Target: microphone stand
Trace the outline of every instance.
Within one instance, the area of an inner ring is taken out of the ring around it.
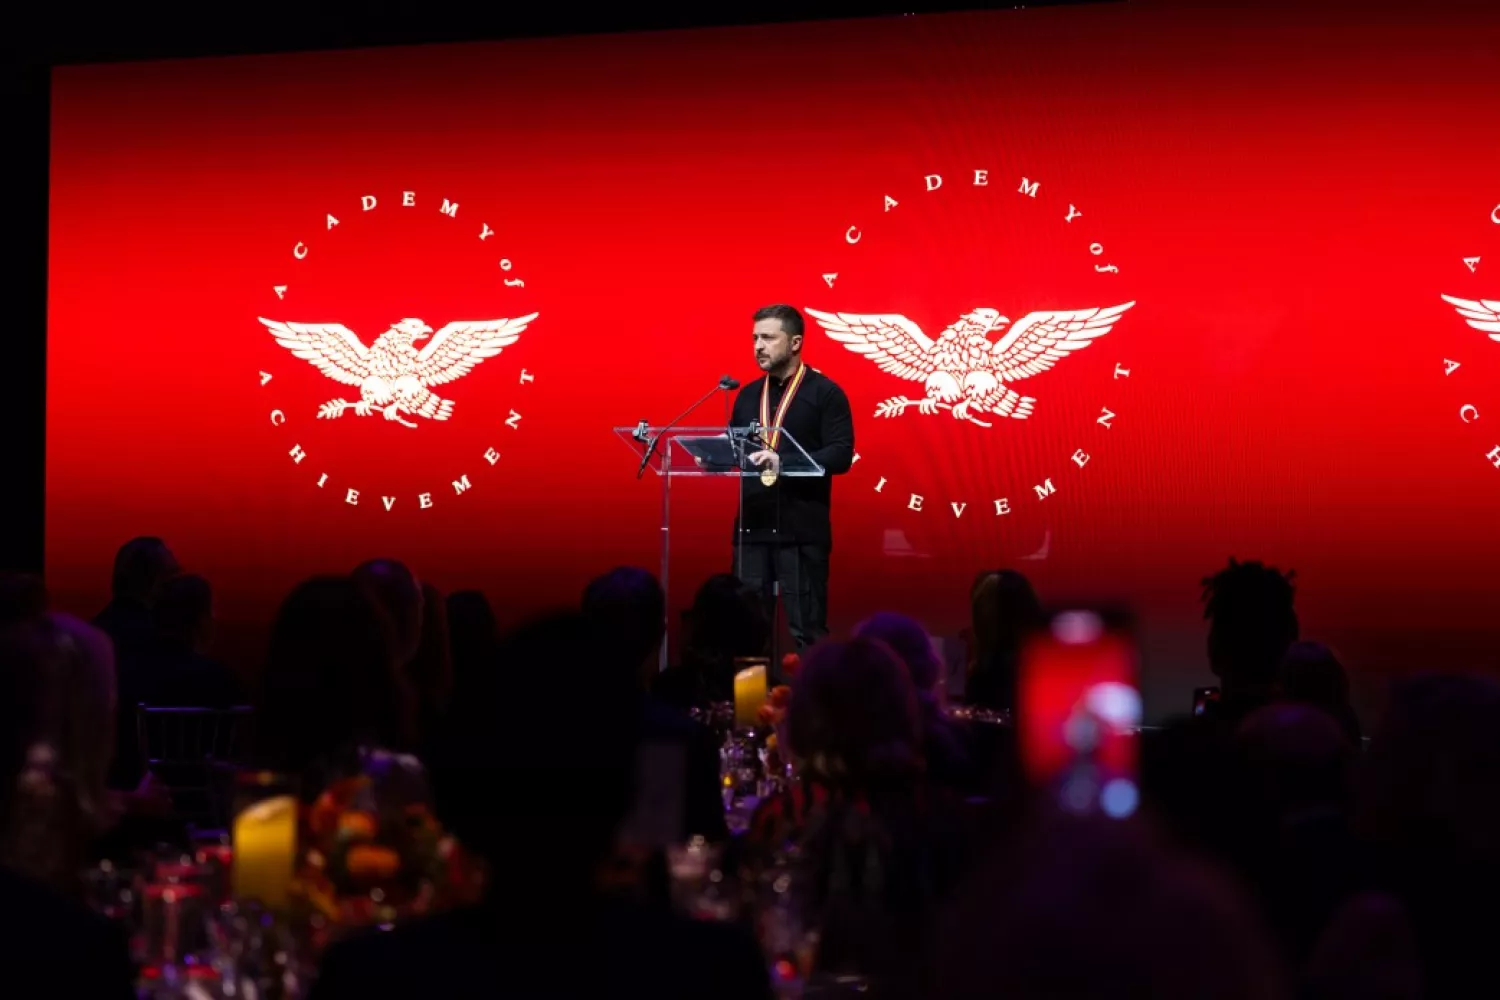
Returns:
[[[709,400],[716,392],[727,392],[738,387],[738,382],[725,375],[716,386],[676,417],[658,430],[651,438],[638,470],[637,479],[641,478],[655,455],[662,436]]]
[[[680,414],[647,438],[648,422],[640,421],[632,435],[638,441],[646,441],[643,457],[637,472],[637,478],[641,479],[657,451],[662,437],[710,399],[715,393],[722,392],[728,393],[739,388],[740,382],[725,374],[715,386]],[[668,531],[671,476],[669,468],[665,468],[662,486],[662,557],[660,583],[664,594],[669,593],[669,536]],[[663,638],[659,652],[659,670],[666,670],[668,665],[668,635],[670,631],[667,620],[663,617]],[[726,395],[726,411],[730,410]],[[667,456],[668,464],[671,458],[670,451]]]

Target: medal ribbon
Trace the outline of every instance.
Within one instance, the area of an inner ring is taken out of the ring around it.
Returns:
[[[781,426],[789,407],[803,380],[807,367],[802,363],[796,373],[790,380],[778,405],[773,423],[770,418],[769,401],[769,392],[771,385],[771,376],[767,376],[760,403],[760,422],[766,437],[767,448],[775,450],[779,442]]]

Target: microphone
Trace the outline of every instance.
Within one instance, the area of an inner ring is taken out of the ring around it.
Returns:
[[[637,473],[637,479],[642,477],[656,453],[662,436],[706,402],[709,398],[722,391],[729,391],[739,386],[739,382],[726,375],[721,377],[719,383],[706,393],[690,407],[658,430],[649,440]],[[646,429],[645,421],[637,426],[634,436],[639,440]]]

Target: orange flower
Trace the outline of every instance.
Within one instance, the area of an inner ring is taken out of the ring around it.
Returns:
[[[796,653],[788,653],[783,656],[781,663],[782,672],[784,676],[791,677],[795,676],[800,666],[800,656]]]
[[[351,803],[360,790],[369,784],[369,779],[363,775],[357,775],[352,777],[340,779],[330,784],[324,794],[340,806],[346,806]]]
[[[377,831],[377,824],[374,816],[365,812],[352,811],[343,813],[339,818],[338,829],[340,836],[350,839],[373,839]]]
[[[776,709],[784,710],[789,704],[791,696],[791,688],[786,685],[778,685],[769,692],[768,697],[768,703]]]
[[[314,836],[322,838],[331,835],[338,829],[341,807],[329,792],[323,792],[312,806],[308,816],[309,827]]]
[[[404,810],[405,823],[409,829],[419,832],[437,832],[441,830],[441,825],[424,804],[418,803],[409,805]]]
[[[393,850],[384,846],[362,844],[350,847],[345,857],[345,868],[352,877],[375,880],[393,877],[401,868],[400,856]]]

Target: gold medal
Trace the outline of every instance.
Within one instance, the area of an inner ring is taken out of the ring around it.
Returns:
[[[807,368],[804,363],[798,370],[788,383],[781,400],[776,410],[773,423],[769,402],[769,392],[771,385],[771,377],[767,375],[762,387],[760,402],[760,423],[764,431],[767,450],[774,451],[779,443],[781,426],[792,401],[803,381]],[[764,468],[760,475],[760,480],[765,487],[772,487],[778,479],[778,472],[771,468]]]

